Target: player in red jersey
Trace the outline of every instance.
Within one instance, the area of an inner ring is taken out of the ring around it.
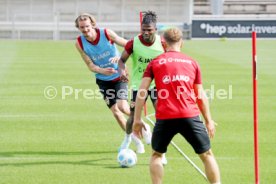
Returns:
[[[157,121],[154,128],[152,138],[152,145],[153,153],[150,162],[150,171],[153,184],[161,184],[163,175],[163,166],[161,162],[162,154],[167,151],[167,147],[174,136],[179,133],[187,140],[194,150],[199,156],[205,167],[205,172],[210,183],[215,184],[220,184],[220,176],[219,167],[211,150],[210,139],[215,135],[215,123],[212,119],[207,98],[203,88],[201,77],[201,73],[198,63],[191,58],[181,53],[182,39],[182,32],[177,28],[172,28],[164,31],[164,37],[166,44],[166,52],[160,55],[149,63],[143,77],[136,100],[136,106],[134,118],[133,131],[136,135],[141,136],[142,129],[145,128],[141,120],[142,108],[146,97],[146,93],[151,82],[154,78],[156,84],[157,92],[157,100],[156,117]],[[205,126],[200,119],[200,111],[205,121]]]

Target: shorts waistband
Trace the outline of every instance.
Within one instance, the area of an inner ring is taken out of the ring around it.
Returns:
[[[120,81],[120,77],[118,77],[112,80],[110,81],[115,82]]]

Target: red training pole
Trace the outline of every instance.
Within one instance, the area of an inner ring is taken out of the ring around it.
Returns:
[[[142,32],[142,27],[143,13],[141,12],[139,13],[140,19],[140,32]],[[144,115],[147,116],[147,108],[146,101],[143,108],[144,110]]]
[[[141,11],[139,15],[140,15],[140,32],[142,30],[142,26],[143,14]]]
[[[254,122],[254,152],[255,178],[255,184],[259,184],[259,162],[258,137],[258,108],[257,85],[257,64],[256,45],[256,33],[254,30],[252,33],[252,57],[253,77],[252,75],[253,81],[253,104]]]

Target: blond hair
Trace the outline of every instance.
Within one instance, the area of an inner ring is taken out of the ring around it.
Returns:
[[[165,40],[169,45],[179,42],[181,40],[182,40],[183,35],[181,30],[179,28],[175,27],[171,28],[170,28],[166,30],[165,31],[163,34],[163,36]]]
[[[83,13],[79,15],[75,20],[75,27],[79,28],[79,21],[84,21],[88,19],[90,19],[92,26],[96,26],[96,19],[91,15],[87,13]]]

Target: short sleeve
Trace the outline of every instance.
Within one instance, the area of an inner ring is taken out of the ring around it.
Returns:
[[[147,67],[143,75],[143,77],[148,77],[153,79],[154,78],[153,69],[153,62],[150,62]]]
[[[199,66],[197,62],[195,62],[195,79],[194,83],[197,84],[202,84],[202,80],[200,67]]]
[[[129,54],[127,55],[131,55],[133,52],[133,43],[134,43],[133,39],[132,39],[128,41],[125,46],[125,51]]]

